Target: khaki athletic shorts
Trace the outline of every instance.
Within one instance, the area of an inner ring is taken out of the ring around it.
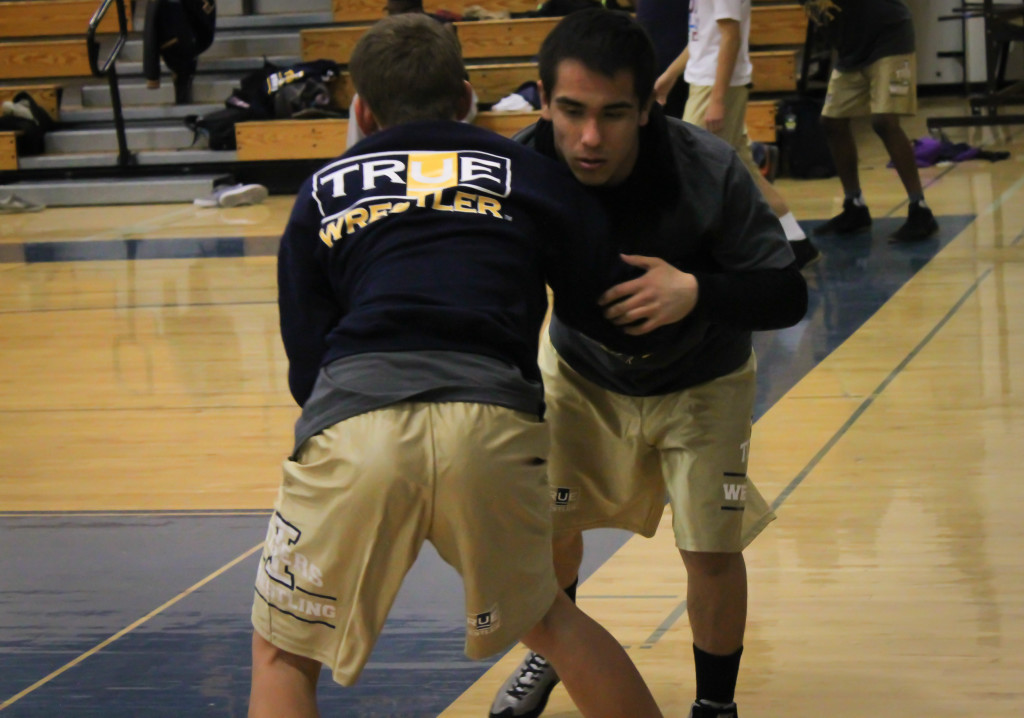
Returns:
[[[750,147],[750,142],[745,123],[746,111],[750,89],[744,86],[736,86],[728,88],[725,101],[726,114],[724,120],[724,127],[717,135],[730,144],[750,171],[756,173],[760,171],[753,159]],[[712,87],[706,86],[691,86],[684,111],[683,120],[705,129],[704,118],[710,103]]]
[[[541,356],[552,441],[549,468],[556,533],[602,527],[622,528],[649,537],[655,534],[667,500],[671,502],[676,543],[680,549],[701,552],[740,552],[776,517],[746,474],[757,363],[753,358],[732,374],[675,394],[647,397],[631,397],[604,390],[580,376],[560,358],[545,335]]]
[[[257,576],[251,621],[258,633],[280,649],[317,660],[331,668],[335,681],[347,686],[355,682],[367,661],[402,582],[426,539],[463,578],[466,616],[466,654],[475,660],[497,653],[517,641],[547,613],[559,590],[553,569],[550,505],[545,463],[549,442],[547,425],[531,416],[493,405],[465,403],[403,403],[351,418],[306,441],[296,461],[287,461]]]
[[[829,82],[822,115],[826,117],[845,118],[882,114],[913,115],[917,109],[916,87],[917,75],[915,54],[907,54],[885,57],[866,67],[858,70],[843,72],[833,70]]]

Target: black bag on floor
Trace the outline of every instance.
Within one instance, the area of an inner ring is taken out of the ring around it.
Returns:
[[[780,153],[781,174],[788,177],[813,179],[833,177],[837,173],[820,120],[824,100],[807,96],[793,96],[780,101],[777,114],[777,141]]]
[[[16,132],[16,151],[19,156],[39,155],[45,153],[45,134],[55,128],[56,124],[49,114],[36,103],[29,93],[23,91],[16,94],[11,102],[19,107],[21,114],[16,114],[5,112],[0,118],[0,131],[7,131]],[[31,118],[21,116],[26,113],[30,114]]]

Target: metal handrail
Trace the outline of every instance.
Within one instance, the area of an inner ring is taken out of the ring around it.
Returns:
[[[87,52],[91,70],[95,76],[102,77],[106,75],[110,89],[118,147],[118,164],[123,167],[135,164],[135,157],[128,149],[116,67],[116,61],[125,44],[128,35],[126,10],[124,0],[104,0],[90,20],[87,33]],[[97,29],[112,4],[116,4],[119,29],[119,35],[109,55],[100,68],[98,64],[100,45],[96,38]]]

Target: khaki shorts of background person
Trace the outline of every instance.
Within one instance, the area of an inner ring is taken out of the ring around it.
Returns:
[[[822,112],[825,117],[844,118],[886,114],[913,115],[917,109],[916,86],[916,56],[912,54],[887,56],[866,67],[856,70],[844,72],[833,70],[828,86],[825,103]]]

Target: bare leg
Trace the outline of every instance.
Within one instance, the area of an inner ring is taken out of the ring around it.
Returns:
[[[826,136],[828,145],[837,169],[844,192],[848,196],[854,196],[860,192],[858,168],[858,154],[851,127],[851,121],[847,118],[837,118],[821,117],[822,123]]]
[[[635,718],[658,717],[662,715],[641,676],[621,646],[606,630],[577,608],[563,592],[559,592],[552,607],[543,619],[523,638],[523,642],[532,650],[547,657],[558,672],[567,691],[581,713],[587,718],[621,718],[626,715]]]
[[[781,194],[760,172],[752,172],[755,183],[770,206],[773,212],[777,217],[781,217],[785,215],[790,211],[788,206]]]
[[[317,718],[319,714],[316,703],[316,687],[321,667],[319,662],[281,650],[254,631],[252,647],[252,681],[248,717],[253,718]]]
[[[564,589],[572,585],[577,579],[583,556],[583,539],[581,531],[572,533],[558,534],[553,539],[553,550],[556,576],[560,586]]]
[[[880,114],[872,116],[871,120],[873,129],[882,140],[897,172],[909,196],[914,197],[922,195],[923,191],[920,176],[911,142],[900,125],[898,116],[894,114]]]
[[[747,577],[742,553],[699,553],[680,550],[688,574],[687,597],[687,609],[695,646],[706,652],[717,655],[728,655],[742,648],[746,620],[747,604]]]

